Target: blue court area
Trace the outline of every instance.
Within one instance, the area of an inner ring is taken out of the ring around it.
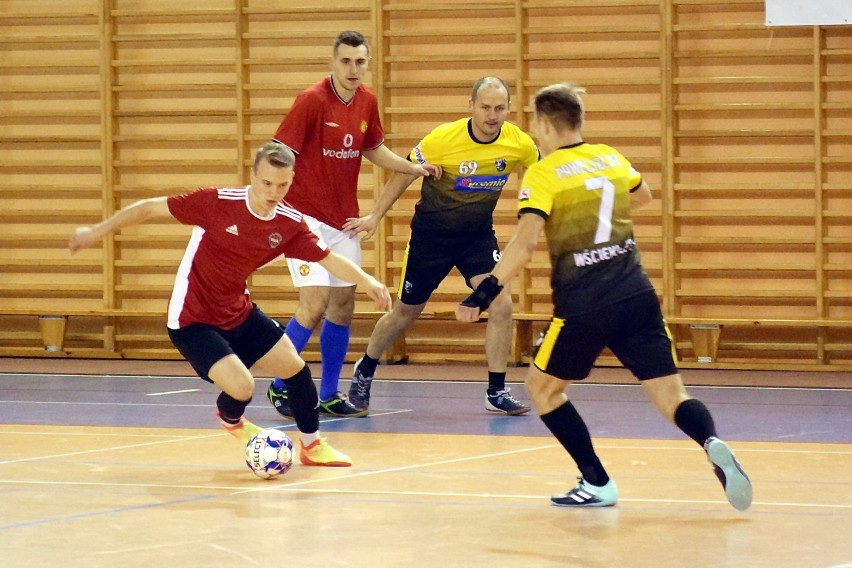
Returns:
[[[50,425],[135,427],[218,428],[214,413],[217,388],[191,376],[151,376],[80,374],[1,373],[0,378],[0,423]],[[369,417],[362,418],[321,417],[322,432],[417,433],[475,435],[550,436],[541,421],[534,413],[514,417],[491,414],[484,409],[484,383],[475,381],[451,380],[438,376],[416,380],[375,380]],[[692,395],[704,401],[714,415],[720,435],[727,440],[797,442],[852,443],[852,388],[781,388],[725,386],[689,386]],[[595,437],[622,438],[683,439],[683,434],[656,413],[638,384],[609,384],[581,383],[570,386],[570,394]],[[268,379],[260,379],[246,417],[261,426],[293,429],[295,424],[279,416],[264,397]],[[511,384],[516,398],[528,400],[521,384]],[[348,390],[348,381],[341,381],[341,390]]]

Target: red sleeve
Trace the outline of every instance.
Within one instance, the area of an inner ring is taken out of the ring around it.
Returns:
[[[319,241],[317,235],[310,231],[306,223],[302,220],[299,227],[296,229],[296,233],[289,243],[285,255],[291,258],[297,258],[309,262],[319,262],[328,256],[331,252],[325,244]]]
[[[322,110],[322,105],[318,98],[307,92],[302,92],[295,100],[291,108],[284,118],[273,136],[275,140],[284,144],[298,154],[303,151],[311,134],[315,129],[313,125],[317,124]]]
[[[367,150],[375,149],[384,142],[384,133],[378,109],[377,100],[374,95],[371,97],[372,103],[370,113],[370,117],[368,121],[368,129],[365,134],[364,143],[364,149]]]
[[[199,188],[199,189],[179,195],[169,196],[167,202],[170,212],[177,220],[183,224],[204,227],[206,221],[210,210],[214,206],[217,199],[217,188]]]

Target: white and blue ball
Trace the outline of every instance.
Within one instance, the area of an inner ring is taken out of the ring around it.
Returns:
[[[294,454],[293,444],[290,438],[281,431],[273,429],[264,429],[253,437],[247,444],[245,452],[247,466],[256,475],[264,479],[270,479],[286,473],[292,466]]]

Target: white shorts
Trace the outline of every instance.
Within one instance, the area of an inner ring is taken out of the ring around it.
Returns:
[[[362,254],[359,235],[352,237],[345,233],[317,220],[307,215],[302,216],[311,231],[332,251],[350,260],[360,267],[362,258]],[[330,273],[318,263],[292,258],[286,258],[294,286],[298,288],[308,286],[343,287],[354,286],[355,284],[341,280]]]

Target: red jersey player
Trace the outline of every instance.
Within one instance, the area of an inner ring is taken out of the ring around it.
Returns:
[[[332,74],[299,94],[273,137],[288,147],[299,157],[299,172],[287,200],[304,215],[309,227],[335,252],[361,265],[360,239],[357,234],[343,231],[347,219],[359,217],[357,186],[363,156],[378,166],[415,176],[440,175],[440,169],[429,164],[416,164],[394,154],[383,144],[384,136],[375,95],[361,83],[369,67],[369,47],[365,37],[356,31],[344,31],[333,42]],[[340,374],[349,346],[350,326],[354,309],[354,288],[351,281],[331,274],[320,265],[307,259],[288,258],[289,271],[300,296],[298,308],[286,327],[286,332],[299,352],[304,348],[318,324],[326,316],[320,334],[320,347],[322,359],[322,379],[320,389],[320,409],[323,413],[347,417],[367,415],[366,409],[356,409],[338,390]],[[282,416],[292,417],[285,381],[277,378],[270,386],[267,396]]]
[[[319,434],[318,396],[309,370],[278,323],[262,312],[251,300],[246,284],[248,276],[255,270],[284,255],[316,262],[331,273],[362,285],[381,310],[389,309],[391,301],[387,288],[347,259],[330,251],[308,228],[301,214],[283,201],[293,183],[295,157],[286,147],[272,141],[257,152],[251,174],[251,185],[243,188],[203,189],[181,195],[140,200],[130,205],[96,226],[78,228],[70,238],[69,248],[72,253],[93,246],[103,237],[125,227],[159,217],[172,217],[182,223],[195,226],[178,271],[168,311],[168,333],[173,343],[203,379],[223,389],[217,400],[217,414],[224,428],[246,443],[260,428],[243,418],[244,410],[251,400],[254,389],[254,379],[249,370],[255,364],[273,374],[287,378],[294,418],[301,435],[300,461],[305,465],[350,466],[351,459],[329,445]]]

